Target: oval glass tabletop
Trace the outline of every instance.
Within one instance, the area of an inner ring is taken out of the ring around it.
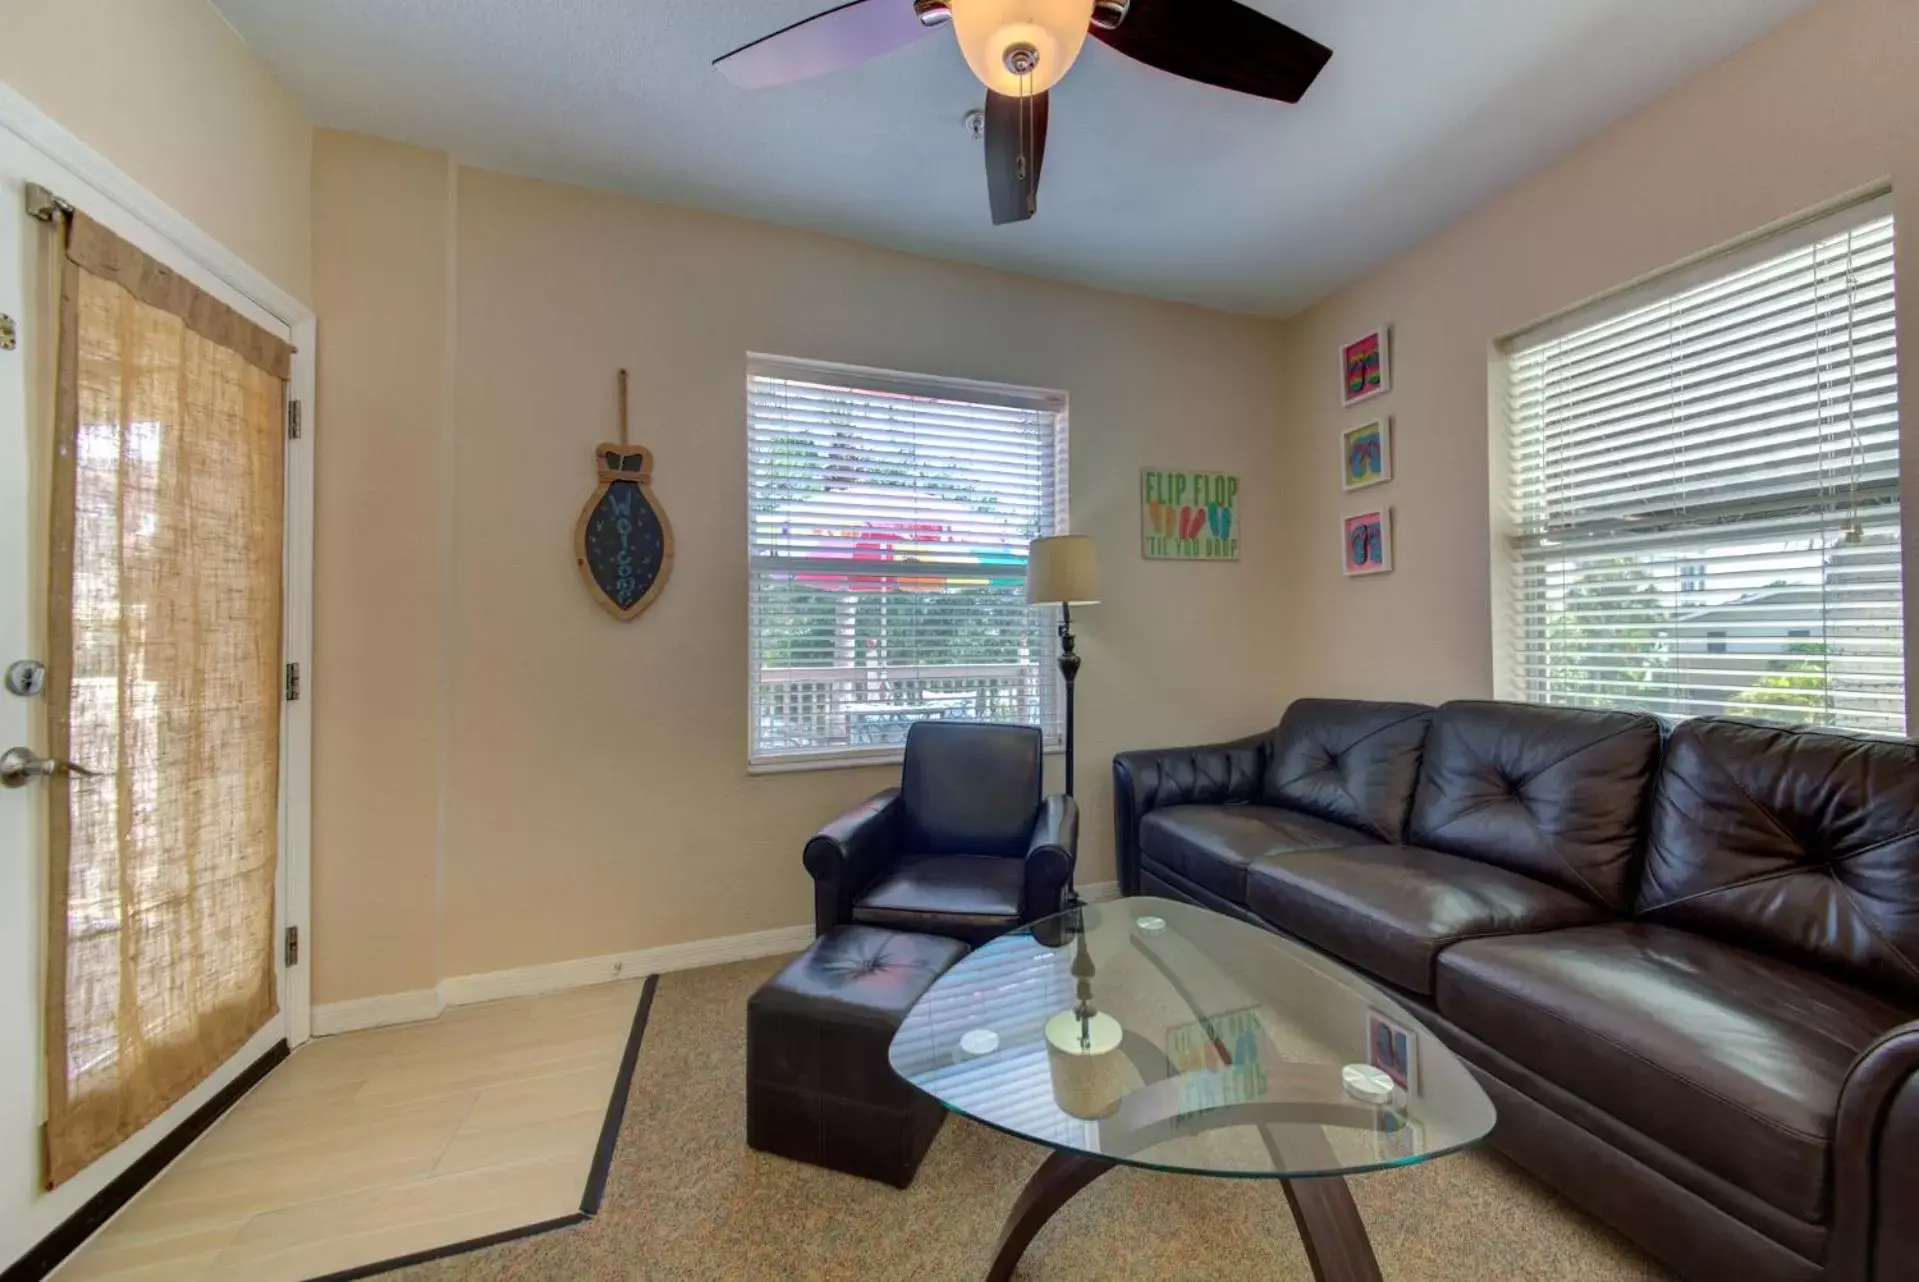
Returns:
[[[1114,1162],[1197,1174],[1266,1178],[1341,1175],[1413,1163],[1478,1143],[1494,1125],[1495,1109],[1461,1062],[1392,998],[1340,964],[1252,925],[1185,903],[1140,896],[1084,907],[987,942],[943,974],[910,1011],[891,1044],[890,1061],[898,1074],[955,1112],[1033,1142]]]

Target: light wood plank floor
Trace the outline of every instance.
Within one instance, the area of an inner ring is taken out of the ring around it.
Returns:
[[[431,1022],[316,1039],[294,1053],[60,1270],[56,1281],[295,1282],[577,1213],[644,981],[632,981],[541,997],[456,1009]]]

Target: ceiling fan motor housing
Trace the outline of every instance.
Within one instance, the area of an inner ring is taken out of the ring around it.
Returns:
[[[1132,0],[1095,0],[1092,17],[1092,26],[1102,30],[1115,30],[1125,20]],[[914,0],[915,13],[922,25],[929,27],[945,25],[952,21],[950,0]]]
[[[995,224],[1023,221],[1035,214],[1050,114],[1050,90],[1069,73],[1088,42],[1172,76],[1282,103],[1298,103],[1333,56],[1331,48],[1265,15],[1248,0],[912,0],[913,21],[906,20],[905,0],[837,0],[833,7],[720,56],[714,65],[741,89],[766,89],[852,67],[927,38],[935,28],[949,27],[967,66],[988,91],[985,109],[964,116],[968,134],[984,143],[990,211]]]

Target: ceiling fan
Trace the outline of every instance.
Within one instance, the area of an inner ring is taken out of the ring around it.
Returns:
[[[984,135],[990,209],[995,225],[1025,220],[1035,214],[1048,123],[1050,91],[1073,66],[1089,34],[1123,55],[1187,79],[1292,104],[1300,100],[1332,55],[1332,50],[1235,0],[853,0],[757,40],[715,60],[714,65],[741,89],[763,89],[843,70],[901,48],[950,23],[969,67],[987,88]]]

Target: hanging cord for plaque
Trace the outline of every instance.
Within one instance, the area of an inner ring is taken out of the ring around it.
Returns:
[[[629,445],[628,424],[628,371],[622,367],[618,372],[618,409],[619,443],[624,448]]]

